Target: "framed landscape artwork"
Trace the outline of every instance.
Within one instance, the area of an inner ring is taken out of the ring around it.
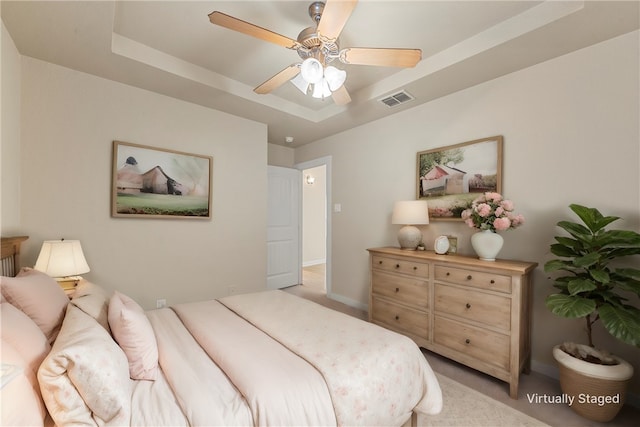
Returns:
[[[113,141],[112,193],[112,217],[164,218],[211,218],[211,197],[212,157],[169,150],[117,141]]]
[[[476,197],[485,192],[502,192],[502,159],[503,137],[499,136],[485,138],[425,151],[417,152],[417,172],[416,189],[417,199],[424,199],[428,201],[430,219],[441,220],[461,220],[461,212],[468,208]]]

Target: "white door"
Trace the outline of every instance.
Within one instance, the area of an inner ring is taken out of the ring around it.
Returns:
[[[272,289],[277,289],[301,283],[300,238],[300,214],[301,174],[300,170],[274,166],[268,166],[268,207],[267,240],[267,288]]]

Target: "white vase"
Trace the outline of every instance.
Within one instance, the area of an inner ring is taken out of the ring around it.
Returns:
[[[495,261],[496,257],[503,245],[503,237],[496,233],[490,230],[484,230],[471,235],[471,243],[474,250],[481,260],[490,261]]]

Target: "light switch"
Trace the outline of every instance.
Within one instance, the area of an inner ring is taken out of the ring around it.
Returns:
[[[341,212],[341,205],[340,203],[336,203],[335,205],[334,203],[334,212],[337,213]]]

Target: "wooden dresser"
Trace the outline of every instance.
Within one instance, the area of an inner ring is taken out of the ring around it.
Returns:
[[[492,262],[459,255],[438,255],[431,251],[409,251],[391,247],[368,249],[370,256],[370,286],[369,321],[409,336],[420,346],[510,383],[510,396],[517,400],[520,371],[528,372],[530,367],[531,273],[537,263],[501,260]]]

